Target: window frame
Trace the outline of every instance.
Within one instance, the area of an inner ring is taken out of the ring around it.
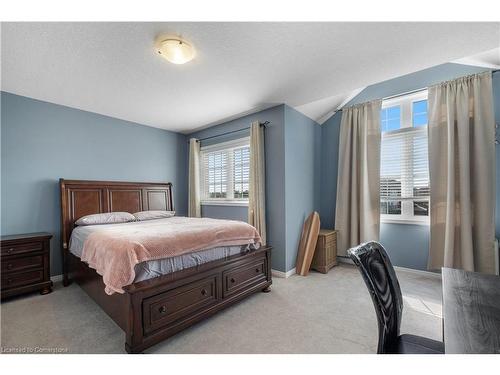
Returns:
[[[248,198],[234,198],[234,155],[233,150],[250,146],[250,138],[249,136],[205,146],[200,147],[200,177],[201,205],[232,206],[248,206]],[[227,183],[227,194],[226,198],[213,198],[207,197],[206,174],[204,159],[204,153],[215,152],[216,151],[228,151],[228,159],[226,167]]]
[[[396,106],[400,107],[400,129],[383,132],[381,130],[381,148],[385,132],[391,134],[398,132],[413,132],[418,131],[427,132],[428,125],[413,126],[413,103],[428,99],[428,90],[426,89],[414,93],[385,100],[382,101],[381,111],[386,108]],[[387,223],[421,225],[430,225],[430,196],[417,200],[420,201],[429,201],[429,215],[425,216],[413,215],[414,211],[413,207],[415,199],[401,198],[401,214],[380,214],[380,223]],[[406,180],[401,182],[401,191],[409,190],[414,185],[408,186]],[[404,163],[411,163],[412,154],[406,154]],[[427,104],[427,116],[428,114],[428,102]],[[407,149],[412,148],[407,145]]]

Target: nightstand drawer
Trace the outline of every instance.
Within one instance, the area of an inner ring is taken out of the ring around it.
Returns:
[[[43,255],[37,255],[35,256],[24,257],[18,258],[6,257],[2,259],[1,269],[2,273],[7,273],[11,272],[22,271],[39,268],[43,267]]]
[[[2,246],[1,249],[1,254],[2,256],[11,255],[16,255],[31,252],[37,251],[41,251],[43,248],[43,243],[41,242],[31,242],[27,243],[22,243],[14,244],[7,246]]]
[[[31,233],[8,235],[1,236],[0,244],[1,285],[0,300],[6,298],[29,292],[39,291],[43,295],[51,292],[52,282],[50,279],[50,244],[51,234],[43,232]]]
[[[2,279],[1,277],[2,283],[1,288],[2,290],[15,287],[32,284],[43,281],[43,270],[38,270],[34,271],[26,272],[22,272],[11,274],[2,274]]]

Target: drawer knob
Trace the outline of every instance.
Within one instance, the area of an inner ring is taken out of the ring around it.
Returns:
[[[235,283],[235,279],[233,278],[231,278],[230,281],[231,283]]]
[[[207,290],[206,289],[202,289],[201,292],[201,293],[204,297],[207,293]]]
[[[166,313],[166,310],[167,312],[166,306],[162,305],[164,306],[162,306],[159,308],[159,312],[162,314]]]
[[[7,269],[10,270],[14,267],[13,266],[10,262],[7,266]]]
[[[14,248],[9,248],[7,251],[8,254],[11,254],[14,250]]]
[[[260,271],[259,267],[258,269],[257,267],[255,270],[256,273],[259,273]]]

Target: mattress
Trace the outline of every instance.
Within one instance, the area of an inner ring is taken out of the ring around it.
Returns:
[[[185,269],[193,267],[230,256],[248,252],[255,249],[255,245],[246,245],[242,246],[232,246],[211,248],[185,254],[178,256],[143,262],[135,265],[135,277],[134,282],[138,282]],[[115,224],[93,225],[76,227],[71,234],[69,250],[72,254],[80,258],[83,250],[84,242],[90,234],[96,231],[103,231],[118,226],[128,226],[132,232],[137,224],[143,224],[146,222],[134,222]],[[167,226],[169,218],[149,220],[156,223],[164,221]]]

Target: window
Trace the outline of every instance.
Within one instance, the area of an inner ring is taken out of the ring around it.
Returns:
[[[383,101],[381,115],[381,130],[382,134],[381,151],[380,194],[381,222],[429,223],[429,183],[428,160],[427,115],[427,90],[414,94]]]
[[[201,148],[201,176],[202,204],[248,204],[249,184],[250,150],[248,138],[244,138],[233,141],[207,146]]]
[[[396,130],[400,128],[401,124],[401,114],[400,105],[392,106],[391,107],[383,108],[381,112],[381,132]]]
[[[412,103],[412,123],[413,127],[424,126],[428,125],[427,124],[427,100],[421,100]]]

